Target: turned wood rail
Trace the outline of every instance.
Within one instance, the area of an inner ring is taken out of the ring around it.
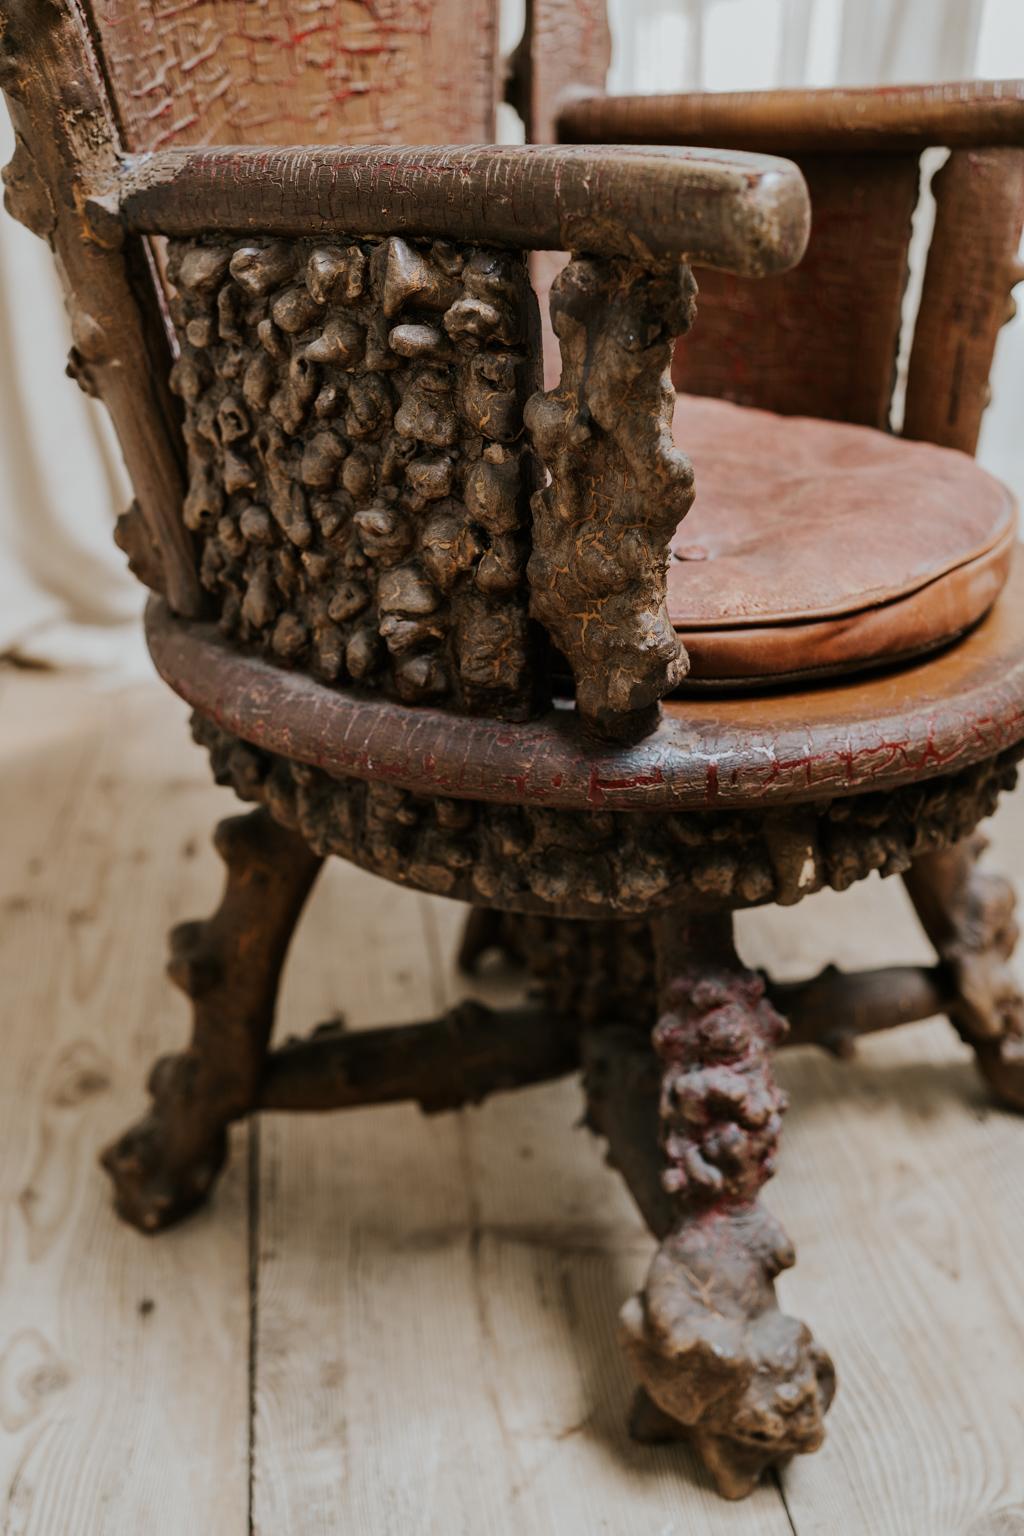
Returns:
[[[951,149],[995,145],[1024,145],[1024,81],[1009,80],[950,82],[887,90],[874,87],[614,96],[592,94],[565,104],[558,117],[559,134],[564,141],[584,144],[612,138],[617,142],[648,144],[684,140],[689,144],[738,149],[752,142],[778,153],[900,153],[940,145]]]

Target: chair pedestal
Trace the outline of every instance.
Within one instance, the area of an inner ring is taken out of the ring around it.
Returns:
[[[608,1139],[610,1160],[622,1173],[655,1235],[661,1239],[642,1291],[621,1313],[622,1338],[641,1384],[630,1427],[638,1440],[686,1439],[693,1444],[725,1497],[738,1498],[750,1492],[766,1468],[795,1453],[817,1450],[836,1381],[832,1364],[802,1323],[779,1312],[773,1281],[795,1258],[784,1231],[757,1198],[773,1170],[785,1098],[773,1080],[770,1055],[787,1028],[767,998],[764,978],[743,968],[734,951],[730,915],[707,919],[668,913],[654,924],[661,1013],[649,1044],[633,1031],[600,1027],[585,1037],[589,1122]]]

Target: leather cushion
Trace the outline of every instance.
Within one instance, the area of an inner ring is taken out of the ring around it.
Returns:
[[[697,493],[693,508],[675,535],[669,569],[669,613],[691,656],[689,683],[766,683],[796,677],[858,670],[918,655],[952,640],[985,615],[1006,580],[1015,537],[1016,509],[1012,493],[963,453],[844,423],[782,416],[721,401],[680,395],[673,424],[675,440],[694,463]]]

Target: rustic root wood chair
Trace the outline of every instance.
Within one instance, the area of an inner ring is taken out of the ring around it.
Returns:
[[[228,884],[216,915],[174,931],[170,974],[195,1005],[192,1044],[153,1068],[149,1114],[103,1154],[123,1217],[147,1232],[169,1225],[208,1196],[225,1156],[227,1125],[257,1110],[321,1109],[409,1098],[437,1111],[583,1067],[589,1115],[660,1243],[642,1293],[623,1308],[622,1332],[639,1380],[636,1435],[690,1439],[726,1496],[748,1493],[765,1467],[820,1444],[834,1368],[803,1325],[778,1311],[772,1283],[794,1251],[757,1196],[773,1170],[784,1100],[772,1077],[771,1052],[788,1039],[845,1053],[860,1033],[946,1012],[1004,1105],[1024,1107],[1023,1002],[1007,968],[1016,933],[1007,883],[977,870],[978,824],[1013,780],[1024,734],[1024,568],[1013,564],[1012,498],[971,461],[997,329],[1004,317],[1024,206],[1024,98],[1016,86],[614,102],[599,95],[606,41],[594,4],[538,4],[512,83],[538,138],[552,129],[551,39],[580,64],[589,92],[562,105],[559,147],[515,149],[193,148],[187,136],[258,141],[261,129],[260,39],[217,31],[212,6],[173,8],[3,0],[0,51],[18,147],[7,175],[9,210],[52,244],[68,289],[77,378],[110,406],[137,493],[119,536],[151,596],[146,629],[158,672],[189,704],[216,777],[258,808],[217,829]],[[268,1050],[278,979],[291,933],[323,858],[334,853],[405,885],[472,902],[463,963],[496,943],[524,959],[540,988],[532,1006],[497,1014],[471,1003],[424,1025],[347,1034],[335,1028]],[[391,27],[386,47],[345,50],[342,23],[325,8],[326,43],[294,29],[274,99],[312,70],[320,93],[308,113],[274,119],[279,138],[486,137],[494,74],[490,54],[445,66],[461,7],[445,0],[426,29]],[[872,872],[903,874],[938,964],[778,986],[743,967],[732,946],[732,910],[846,886]],[[888,431],[919,153],[929,144],[949,147],[909,364],[902,438]],[[551,295],[562,377],[542,392],[538,312],[524,253],[571,252]],[[673,345],[694,317],[692,265],[704,266],[701,322],[676,356],[679,405],[667,379]],[[360,92],[352,59],[388,61],[382,96]],[[463,86],[425,98],[410,86],[450,68]],[[155,249],[172,295],[169,330],[153,277]],[[262,14],[265,36],[290,15],[282,3]]]

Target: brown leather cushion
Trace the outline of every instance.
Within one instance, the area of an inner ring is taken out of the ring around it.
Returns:
[[[692,660],[688,682],[762,682],[862,669],[921,654],[957,637],[985,614],[1006,581],[1015,537],[1016,509],[1012,494],[965,454],[848,424],[781,416],[716,400],[680,395],[672,425],[676,442],[694,461],[697,493],[692,510],[676,532],[669,569],[669,612]]]

